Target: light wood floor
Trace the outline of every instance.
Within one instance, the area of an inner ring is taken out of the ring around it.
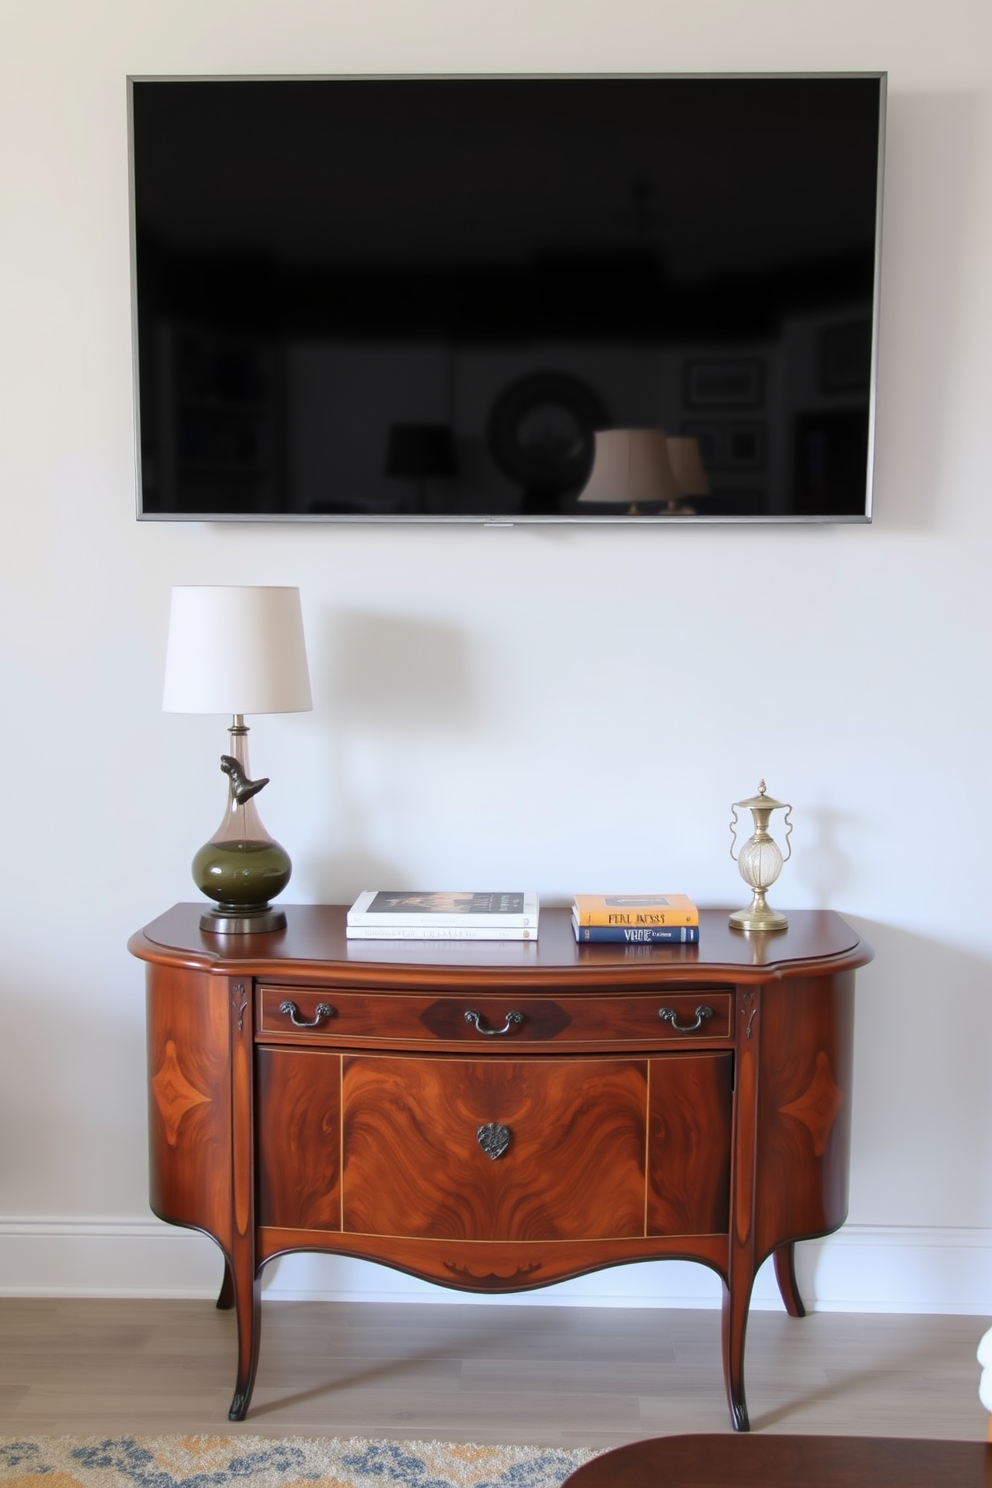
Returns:
[[[364,1435],[388,1438],[607,1447],[656,1434],[729,1431],[719,1352],[719,1313],[706,1311],[350,1304],[265,1303],[259,1377],[249,1418],[240,1428],[227,1421],[236,1357],[234,1317],[200,1301],[0,1299],[0,1435],[35,1434],[187,1433],[224,1434],[240,1430],[263,1435]],[[977,1399],[976,1344],[988,1324],[979,1318],[821,1314],[794,1321],[783,1314],[756,1312],[750,1317],[745,1378],[754,1431],[984,1439],[987,1419]]]

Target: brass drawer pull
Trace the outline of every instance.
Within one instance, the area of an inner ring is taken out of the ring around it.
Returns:
[[[335,1016],[335,1009],[328,1004],[322,1003],[317,1005],[314,1020],[309,1022],[299,1018],[299,1010],[296,1004],[290,1000],[284,1000],[279,1007],[279,1013],[289,1016],[294,1027],[302,1029],[311,1029],[316,1028],[326,1019]]]
[[[483,1026],[483,1019],[478,1011],[469,1009],[464,1014],[465,1021],[471,1023],[481,1035],[488,1037],[502,1037],[510,1034],[515,1026],[521,1024],[524,1020],[524,1015],[520,1011],[512,1010],[507,1014],[505,1023],[502,1028],[494,1028]]]
[[[704,1021],[714,1017],[713,1009],[707,1005],[699,1005],[695,1011],[695,1021],[690,1024],[678,1024],[677,1019],[678,1013],[674,1008],[662,1007],[659,1011],[659,1019],[663,1022],[670,1022],[674,1031],[681,1033],[690,1033],[696,1031],[702,1026]]]

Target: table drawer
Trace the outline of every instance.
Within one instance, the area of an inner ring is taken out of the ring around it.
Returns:
[[[631,995],[595,995],[551,997],[523,996],[513,991],[448,995],[377,993],[353,989],[323,989],[262,984],[258,989],[257,1036],[264,1041],[326,1042],[341,1046],[415,1044],[472,1047],[494,1051],[556,1045],[610,1044],[652,1047],[731,1039],[733,994],[726,988],[686,988]]]

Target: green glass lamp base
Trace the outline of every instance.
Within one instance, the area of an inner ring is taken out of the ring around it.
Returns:
[[[272,907],[270,900],[283,891],[291,877],[291,861],[282,846],[268,837],[261,840],[224,842],[213,839],[198,851],[193,863],[193,877],[199,889],[208,897],[216,901],[216,906],[202,915],[200,923],[201,929],[221,934],[260,933],[285,928],[286,916],[282,909]]]

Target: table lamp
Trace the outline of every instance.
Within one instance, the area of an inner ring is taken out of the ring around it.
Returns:
[[[593,464],[588,481],[578,498],[579,503],[619,505],[627,508],[627,515],[642,515],[643,505],[671,508],[676,507],[683,494],[672,469],[668,454],[666,436],[660,429],[603,429],[595,432],[595,450]]]
[[[703,463],[700,442],[697,437],[681,436],[667,436],[667,453],[676,482],[682,493],[688,496],[708,495],[710,488]],[[693,514],[695,509],[677,501],[668,503],[673,514]]]
[[[201,917],[200,928],[220,934],[241,934],[285,928],[286,914],[268,902],[285,888],[291,876],[290,856],[263,828],[253,799],[269,779],[250,779],[245,714],[308,711],[312,706],[299,591],[290,587],[234,586],[178,586],[172,592],[163,702],[164,711],[232,714],[229,752],[221,756],[221,768],[228,778],[228,802],[219,829],[194,857],[192,871],[197,886],[216,906]]]

